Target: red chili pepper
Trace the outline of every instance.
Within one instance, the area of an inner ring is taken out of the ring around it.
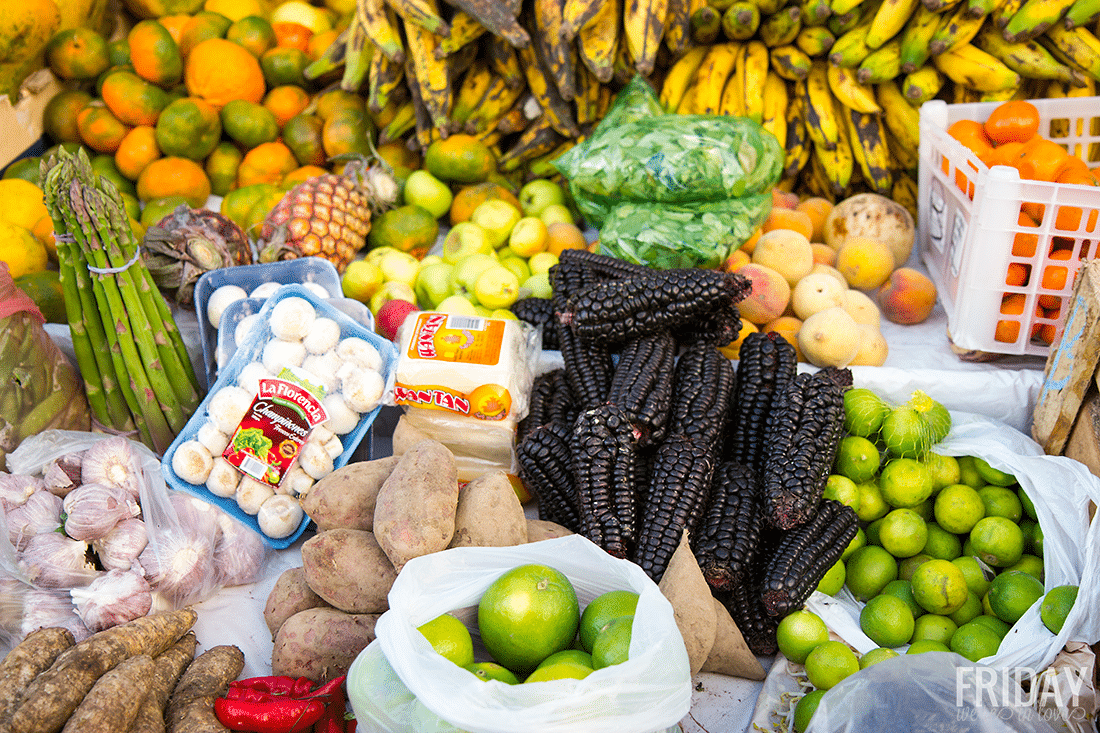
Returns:
[[[344,733],[346,706],[343,691],[338,686],[332,693],[324,714],[314,725],[313,733]]]
[[[215,715],[222,724],[231,730],[259,733],[300,733],[308,730],[324,715],[325,705],[321,700],[309,700],[279,699],[261,702],[255,702],[217,698],[214,705]]]
[[[230,687],[253,689],[272,694],[299,697],[309,692],[313,686],[312,681],[305,677],[294,678],[283,675],[276,676],[265,676],[248,678],[231,682]]]
[[[242,700],[252,702],[263,702],[283,699],[287,699],[287,696],[279,696],[264,692],[255,689],[239,687],[230,687],[225,695],[226,699],[233,700]]]
[[[300,696],[300,699],[324,699],[330,697],[338,691],[342,696],[342,691],[343,685],[346,679],[346,675],[342,675],[320,685],[306,694]]]

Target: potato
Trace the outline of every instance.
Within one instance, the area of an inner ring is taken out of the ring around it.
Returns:
[[[548,520],[534,519],[527,519],[527,541],[530,543],[575,534],[573,531],[559,524]]]
[[[305,580],[316,594],[337,609],[350,613],[381,613],[388,609],[387,595],[397,576],[394,566],[379,546],[373,533],[363,530],[335,529],[315,535],[302,545],[302,558]]]
[[[423,440],[431,439],[430,435],[416,427],[412,426],[406,416],[402,415],[398,420],[394,428],[393,434],[391,439],[392,443],[392,456],[401,456],[417,443]]]
[[[713,598],[717,623],[715,640],[709,654],[700,671],[711,672],[753,680],[764,680],[765,672],[759,661],[749,648],[734,620],[726,608],[717,598]]]
[[[289,569],[279,576],[267,600],[264,611],[264,619],[274,639],[278,630],[287,618],[301,611],[318,607],[326,607],[330,605],[310,588],[306,580],[303,567]]]
[[[915,238],[915,229],[912,217],[906,208],[886,197],[872,193],[863,193],[852,196],[837,204],[831,211],[824,224],[823,236],[826,244],[838,251],[846,237],[860,235],[881,241],[889,246],[894,256],[896,268],[904,265],[909,258]]]
[[[317,481],[301,502],[304,511],[316,524],[320,531],[341,528],[364,530],[372,530],[375,504],[378,490],[397,464],[398,459],[395,455],[383,458],[348,464]]]
[[[512,546],[527,543],[527,526],[523,508],[505,471],[488,471],[467,484],[460,492],[456,511],[455,532],[449,547],[464,547],[469,546],[492,547]]]
[[[418,442],[400,457],[398,464],[379,490],[374,515],[374,535],[382,549],[398,571],[412,558],[446,549],[454,534],[459,490],[454,455],[441,443],[431,439]]]
[[[688,535],[685,531],[658,586],[673,608],[676,623],[683,637],[688,656],[692,677],[699,672],[706,661],[715,642],[717,630],[717,620],[710,589],[689,546]]]
[[[380,614],[350,614],[329,608],[316,608],[302,611],[286,620],[276,636],[272,653],[271,667],[273,675],[285,675],[296,678],[303,675],[317,684],[344,675],[358,655],[375,637],[374,627]]]

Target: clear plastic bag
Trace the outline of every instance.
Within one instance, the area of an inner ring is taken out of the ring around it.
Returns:
[[[525,733],[562,733],[582,730],[586,733],[646,733],[666,730],[680,721],[690,708],[691,682],[687,656],[671,607],[656,585],[633,563],[611,557],[582,536],[571,536],[508,548],[457,548],[416,558],[406,564],[388,596],[390,608],[376,623],[377,639],[364,654],[376,646],[413,699],[397,690],[378,696],[378,677],[374,673],[385,668],[377,659],[363,661],[348,678],[348,693],[362,730],[398,732],[459,730],[474,733],[514,733],[519,720]],[[583,680],[565,679],[530,685],[510,685],[483,681],[436,654],[416,627],[443,613],[452,612],[471,628],[477,658],[484,658],[476,626],[477,603],[485,589],[504,572],[526,563],[546,564],[563,572],[573,584],[582,608],[599,594],[619,588],[639,592],[628,661],[595,671]],[[421,728],[422,707],[447,724]]]

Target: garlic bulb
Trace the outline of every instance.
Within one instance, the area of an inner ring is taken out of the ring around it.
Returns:
[[[360,413],[369,412],[379,405],[385,390],[385,382],[383,378],[377,371],[360,368],[351,363],[347,363],[338,371],[337,376],[341,382],[341,393],[348,407]]]
[[[118,487],[127,491],[135,501],[140,501],[140,489],[142,481],[141,463],[129,440],[120,436],[116,436],[98,442],[85,451],[82,461],[82,484],[95,483]]]
[[[333,350],[318,355],[314,354],[307,355],[303,361],[301,368],[317,379],[325,389],[326,394],[334,392],[338,389],[339,383],[336,374],[342,363]]]
[[[246,291],[238,285],[226,284],[213,291],[207,301],[207,318],[209,322],[215,329],[219,327],[222,315],[227,307],[234,301],[247,297]]]
[[[337,322],[329,318],[319,317],[314,322],[308,334],[304,336],[303,343],[308,353],[317,355],[322,354],[335,348],[340,340],[340,327]]]
[[[275,493],[271,486],[247,476],[243,476],[236,490],[235,499],[241,510],[250,515],[255,515],[264,501]]]
[[[312,478],[319,479],[331,473],[334,469],[333,459],[323,445],[308,441],[302,448],[297,459],[298,465]]]
[[[322,425],[338,435],[342,435],[352,432],[358,424],[360,419],[359,414],[349,407],[343,397],[338,393],[326,395],[323,399],[323,405],[328,417]]]
[[[128,570],[113,569],[98,577],[86,587],[71,589],[70,595],[80,618],[88,629],[95,633],[147,615],[152,605],[152,596],[149,584],[140,573]]]
[[[43,480],[46,490],[62,498],[82,483],[82,467],[83,451],[67,454],[50,463],[43,472]]]
[[[41,490],[35,492],[21,505],[8,512],[6,517],[9,538],[13,546],[18,550],[23,549],[31,537],[37,534],[57,531],[61,526],[62,499],[47,491]]]
[[[301,366],[306,356],[305,346],[299,341],[276,339],[271,340],[264,346],[261,357],[262,364],[271,373],[277,375],[285,366]]]
[[[140,506],[122,488],[94,483],[87,483],[70,493],[63,501],[63,507],[66,514],[64,529],[67,535],[78,540],[94,540],[105,536],[121,520],[140,515]]]
[[[269,537],[282,538],[289,536],[300,526],[304,515],[301,505],[295,498],[285,495],[276,495],[265,501],[257,514],[257,520],[261,531]]]
[[[300,341],[309,333],[316,318],[316,312],[312,304],[304,298],[293,296],[281,299],[275,304],[270,313],[269,324],[272,332],[276,338],[288,341]]]
[[[355,362],[367,370],[381,371],[383,367],[383,360],[377,349],[367,341],[358,337],[349,337],[341,340],[336,349],[336,353],[342,360]]]
[[[255,395],[259,393],[259,381],[273,376],[271,372],[265,368],[263,364],[259,362],[251,362],[242,367],[237,377],[236,384],[243,389],[247,390],[250,394]]]
[[[267,281],[257,286],[249,293],[248,298],[254,298],[265,299],[272,296],[282,285],[281,283],[273,281]]]
[[[174,531],[158,535],[155,546],[151,541],[139,556],[138,563],[151,588],[159,593],[174,607],[180,607],[203,597],[213,582],[212,539],[187,532]]]
[[[314,479],[307,474],[298,466],[293,466],[287,473],[280,484],[280,489],[279,493],[283,493],[300,497],[306,495],[314,483]]]
[[[30,583],[41,588],[69,588],[84,584],[94,578],[97,572],[87,557],[88,543],[70,538],[60,533],[50,532],[31,536],[19,557],[18,566]]]
[[[213,457],[206,447],[197,440],[189,440],[180,444],[176,449],[171,460],[171,467],[176,476],[188,483],[196,485],[205,484],[213,466]]]
[[[205,447],[212,456],[221,456],[225,450],[229,443],[229,436],[218,428],[217,424],[209,418],[197,431],[195,439]]]
[[[213,464],[205,483],[207,489],[216,496],[226,498],[234,496],[242,475],[236,468],[223,457],[219,456],[213,460]]]
[[[215,543],[213,560],[216,580],[220,585],[231,586],[239,585],[256,581],[262,571],[268,548],[257,533],[229,515],[222,512],[218,519],[219,531]]]
[[[0,473],[0,508],[7,510],[22,504],[36,491],[44,488],[44,483],[40,477],[16,474]]]
[[[258,324],[260,318],[258,313],[254,313],[245,316],[238,322],[234,329],[234,342],[238,348],[246,343],[251,334],[251,330]]]
[[[211,397],[208,407],[210,419],[220,432],[230,437],[235,432],[242,418],[246,415],[253,401],[253,395],[240,387],[231,385],[222,387]]]
[[[61,627],[70,630],[77,644],[91,636],[92,632],[84,625],[68,592],[30,589],[23,598],[23,614],[19,632],[24,636],[43,628]]]
[[[92,546],[102,566],[109,570],[128,570],[149,542],[145,522],[140,519],[131,518],[122,520],[104,537],[92,541]]]

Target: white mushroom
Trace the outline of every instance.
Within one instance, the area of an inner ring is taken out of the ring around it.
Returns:
[[[328,416],[327,420],[322,424],[337,435],[343,435],[352,432],[358,424],[360,419],[360,415],[350,408],[340,393],[333,393],[326,396],[323,400],[323,405]]]
[[[313,479],[319,479],[331,473],[334,469],[333,460],[323,445],[307,442],[302,448],[297,459],[300,467]]]
[[[242,367],[237,377],[236,384],[243,389],[247,390],[250,394],[255,395],[259,393],[259,380],[272,377],[272,373],[260,362],[251,362]]]
[[[226,498],[234,497],[242,476],[238,470],[224,458],[219,455],[214,461],[204,486],[215,496]]]
[[[324,386],[326,393],[331,393],[338,390],[339,384],[336,374],[343,362],[332,350],[321,354],[308,354],[302,362],[302,368],[315,378]]]
[[[345,361],[352,361],[367,369],[381,371],[383,367],[383,360],[377,349],[366,340],[358,337],[349,337],[340,341],[336,349],[336,354]]]
[[[318,298],[324,300],[334,297],[325,287],[315,282],[305,282],[300,284]]]
[[[274,489],[269,485],[244,475],[238,484],[235,495],[235,499],[241,510],[250,515],[256,515],[264,501],[275,495]]]
[[[265,299],[273,295],[283,284],[273,281],[267,281],[254,288],[249,294],[249,298],[256,298]]]
[[[309,441],[316,441],[322,444],[328,443],[327,442],[336,435],[324,424],[320,424],[312,430],[309,436]]]
[[[230,436],[235,432],[241,420],[247,413],[253,400],[253,395],[241,387],[231,385],[223,387],[216,392],[210,400],[208,409],[210,419],[220,432]]]
[[[358,367],[351,363],[345,363],[337,373],[341,386],[341,393],[348,407],[360,413],[370,412],[380,403],[385,388],[385,383],[381,375],[376,371]]]
[[[299,496],[303,496],[307,493],[314,483],[314,479],[307,474],[299,466],[295,465],[288,471],[280,485],[280,489],[285,491],[279,492]]]
[[[275,495],[264,501],[257,514],[257,521],[262,532],[271,538],[283,538],[292,534],[301,524],[304,513],[297,499],[288,495]]]
[[[220,456],[225,450],[229,443],[229,436],[218,428],[218,426],[212,419],[208,419],[198,430],[196,434],[196,440],[206,447],[212,456]]]
[[[269,324],[273,334],[278,338],[289,341],[298,341],[304,338],[310,331],[316,318],[316,311],[310,302],[300,297],[292,296],[281,299],[275,304],[270,313]]]
[[[339,437],[334,435],[333,437],[321,444],[334,462],[344,451],[344,446]]]
[[[246,291],[238,285],[223,285],[212,292],[207,303],[207,319],[214,328],[219,327],[222,315],[229,304],[237,300],[247,297]]]
[[[238,322],[234,329],[234,341],[238,348],[247,341],[251,331],[259,322],[260,318],[258,313],[254,313],[245,316]]]
[[[306,356],[306,349],[300,341],[292,341],[276,338],[268,342],[264,347],[261,359],[263,365],[270,373],[277,375],[285,366],[301,366]]]
[[[308,334],[304,336],[303,343],[310,354],[322,354],[335,348],[340,340],[340,325],[332,319],[321,317],[315,320]]]
[[[189,440],[180,444],[173,455],[171,465],[173,472],[182,480],[188,483],[199,485],[205,484],[213,466],[213,459],[209,450],[197,440]]]

